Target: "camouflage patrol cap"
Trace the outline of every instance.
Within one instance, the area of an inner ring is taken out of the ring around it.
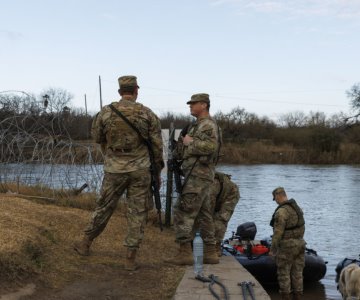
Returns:
[[[203,93],[198,93],[200,94],[195,94],[191,96],[191,100],[186,103],[188,104],[194,103],[198,102],[201,102],[210,103],[209,94]]]
[[[272,193],[273,197],[273,200],[275,200],[276,193],[277,194],[281,192],[284,192],[285,194],[285,189],[282,187],[278,187],[274,189]]]
[[[127,76],[122,76],[118,78],[119,85],[120,89],[122,87],[139,87],[137,83],[137,77],[135,76],[129,75],[125,75]]]

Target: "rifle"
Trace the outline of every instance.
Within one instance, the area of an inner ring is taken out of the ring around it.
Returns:
[[[172,169],[174,173],[175,184],[176,186],[176,191],[177,193],[181,193],[183,185],[182,182],[181,176],[182,172],[180,167],[180,163],[178,161],[174,160],[172,163]]]
[[[151,188],[152,192],[155,202],[155,206],[157,210],[159,221],[160,230],[162,231],[163,230],[163,226],[161,216],[161,201],[159,189],[160,189],[159,184],[159,177],[157,176],[160,176],[155,163],[155,158],[152,146],[151,141],[143,138],[143,142],[144,142],[148,149],[150,160],[150,164],[151,164],[150,168],[151,176]]]
[[[162,231],[163,229],[161,215],[161,202],[159,188],[159,182],[158,178],[159,174],[155,163],[155,158],[152,146],[151,141],[143,137],[141,133],[137,127],[133,124],[118,110],[111,104],[108,106],[133,129],[139,136],[141,140],[146,146],[148,150],[150,160],[151,186],[152,194],[153,194],[155,202],[155,206],[157,210],[159,221],[160,230]]]
[[[185,176],[183,184],[180,176],[184,176],[183,171],[182,173],[181,167],[182,161],[179,161],[172,158],[170,162],[169,161],[169,165],[172,169],[174,173],[175,180],[176,186],[176,192],[181,193],[187,182],[195,166],[199,159],[199,157],[198,156],[190,171],[186,177]],[[193,124],[191,124],[191,123],[187,125],[181,130],[180,135],[182,138],[186,136],[189,130]],[[177,142],[173,139],[171,142],[172,148],[172,150],[174,150]]]

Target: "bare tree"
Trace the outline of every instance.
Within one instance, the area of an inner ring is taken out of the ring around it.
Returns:
[[[70,103],[73,98],[72,94],[66,90],[61,88],[55,88],[51,87],[46,90],[43,91],[41,95],[43,99],[46,110],[51,113],[61,113],[63,112],[65,107],[69,108],[70,104]]]
[[[293,112],[287,113],[280,116],[278,121],[280,125],[286,127],[290,128],[301,127],[305,126],[307,123],[308,119],[304,112],[300,111],[295,111]]]
[[[341,112],[334,114],[329,117],[328,122],[329,127],[333,128],[337,128],[345,126],[347,122],[350,117],[346,114],[344,112]]]
[[[325,113],[321,112],[316,112],[310,111],[307,123],[308,126],[325,126],[327,121]]]
[[[259,118],[256,114],[247,112],[244,108],[237,107],[232,109],[229,113],[225,114],[221,113],[223,112],[218,112],[214,115],[215,119],[220,120],[225,120],[231,123],[236,124],[247,124],[257,122],[259,122]]]
[[[0,92],[0,110],[2,114],[12,115],[16,114],[29,115],[29,114],[38,115],[41,109],[37,100],[36,102],[36,97],[32,94],[27,93],[22,91],[11,91],[7,92]]]

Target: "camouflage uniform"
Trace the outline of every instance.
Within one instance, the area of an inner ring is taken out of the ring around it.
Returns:
[[[217,161],[219,148],[219,142],[221,138],[219,128],[214,120],[210,117],[198,118],[196,123],[191,126],[187,134],[193,138],[193,141],[187,146],[181,144],[181,137],[177,154],[180,155],[183,161],[182,166],[182,170],[187,181],[177,202],[174,207],[174,223],[177,242],[182,243],[190,242],[193,238],[192,233],[194,225],[195,219],[198,218],[201,225],[201,234],[205,244],[215,245],[214,226],[212,215],[209,191],[214,180],[215,170],[215,165]],[[203,94],[193,95],[192,99],[198,95],[205,95]]]
[[[273,234],[272,239],[271,252],[276,255],[278,281],[280,289],[280,293],[285,294],[289,294],[292,292],[300,294],[303,292],[303,271],[305,264],[305,246],[306,244],[303,238],[305,230],[305,223],[302,211],[294,199],[291,199],[278,206],[273,215],[270,225],[273,226]]]
[[[220,172],[216,172],[214,182],[210,190],[210,196],[213,215],[215,230],[215,236],[216,240],[220,245],[224,237],[228,223],[240,198],[239,188],[235,183],[231,181],[231,176]]]
[[[98,236],[105,228],[117,205],[119,199],[126,190],[128,228],[124,245],[130,248],[138,248],[143,236],[144,225],[149,207],[151,177],[150,172],[150,162],[148,150],[146,146],[139,137],[139,135],[122,120],[109,106],[105,106],[98,114],[93,123],[92,132],[95,142],[101,144],[105,152],[104,170],[105,174],[102,184],[100,197],[97,202],[97,206],[89,224],[85,231],[85,235],[91,240]],[[161,126],[158,117],[148,108],[137,102],[132,96],[126,95],[121,98],[119,102],[113,102],[112,105],[117,109],[137,127],[144,138],[148,139],[152,142],[156,166],[159,171],[163,168]],[[126,80],[133,80],[133,76],[119,77],[119,84],[126,84]]]

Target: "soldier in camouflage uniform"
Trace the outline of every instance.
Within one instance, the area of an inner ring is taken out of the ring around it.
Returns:
[[[214,180],[215,170],[215,165],[217,162],[221,140],[220,130],[216,123],[209,115],[210,100],[208,94],[194,94],[187,103],[190,107],[191,114],[198,119],[196,123],[191,125],[187,133],[184,137],[180,137],[177,150],[178,158],[182,159],[182,170],[185,178],[181,194],[174,208],[174,224],[176,235],[176,241],[180,244],[179,253],[174,257],[165,261],[179,265],[192,265],[193,261],[191,245],[195,219],[199,219],[201,225],[201,234],[205,244],[204,255],[204,263],[218,263],[219,259],[216,253],[215,246],[214,224],[212,215],[209,191]]]
[[[128,124],[107,105],[98,114],[94,120],[92,128],[92,134],[96,142],[105,150],[104,173],[100,197],[97,201],[97,206],[85,231],[82,241],[75,244],[74,249],[81,255],[89,255],[89,249],[93,240],[104,230],[117,205],[120,198],[126,190],[127,210],[127,234],[123,245],[127,247],[127,253],[125,269],[132,270],[137,268],[135,261],[136,253],[144,234],[144,226],[149,208],[150,187],[151,183],[150,164],[148,149],[139,136]],[[163,158],[163,148],[160,122],[157,116],[148,108],[137,102],[138,90],[137,80],[135,76],[123,76],[118,79],[120,88],[119,93],[121,97],[120,101],[111,103],[113,107],[122,113],[132,124],[138,128],[143,138],[148,139],[152,144],[160,183],[160,172],[164,165]]]
[[[272,245],[271,243],[270,255],[275,255],[277,267],[278,282],[282,299],[290,300],[293,292],[294,300],[300,300],[303,292],[303,271],[305,264],[305,251],[306,243],[303,238],[305,230],[305,223],[302,211],[294,199],[288,200],[284,188],[278,187],[272,192],[273,196],[273,200],[277,202],[278,206],[274,213],[270,224],[273,228]]]
[[[215,229],[216,248],[220,257],[221,255],[221,243],[224,238],[228,223],[240,198],[239,187],[231,180],[231,176],[220,172],[216,172],[214,182],[210,190],[211,208],[213,213],[213,217]]]

